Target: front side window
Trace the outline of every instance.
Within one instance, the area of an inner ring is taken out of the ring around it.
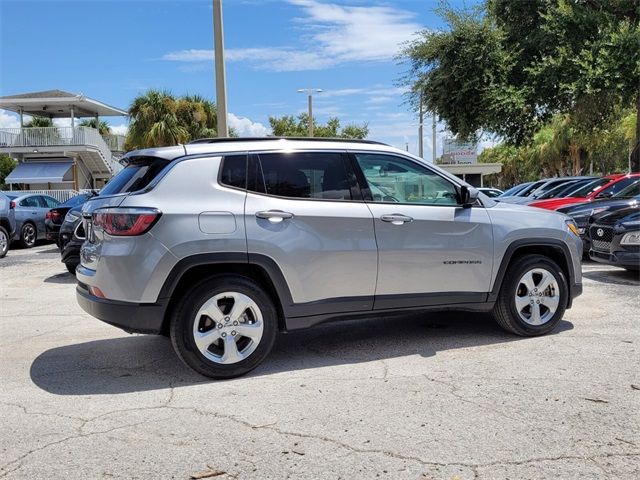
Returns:
[[[453,184],[435,173],[414,163],[396,156],[377,154],[356,154],[356,160],[366,179],[374,202],[387,203],[398,203],[432,205],[458,205],[456,190]]]
[[[25,207],[38,208],[40,207],[40,203],[38,201],[37,196],[32,196],[24,199],[20,202],[20,206]]]
[[[348,201],[353,199],[352,195],[350,178],[345,165],[344,157],[341,153],[325,152],[282,152],[276,153],[259,154],[257,164],[257,180],[253,189],[258,192],[282,197]]]

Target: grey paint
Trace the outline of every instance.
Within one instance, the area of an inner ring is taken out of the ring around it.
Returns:
[[[433,293],[440,292],[487,292],[490,288],[490,283],[493,266],[493,233],[489,215],[484,208],[464,208],[452,206],[433,206],[372,203],[369,207],[375,218],[375,229],[379,252],[379,262],[377,294]],[[413,221],[399,225],[382,221],[381,216],[398,213],[412,217]]]
[[[289,287],[294,303],[302,303],[338,297],[373,296],[375,291],[377,263],[377,253],[372,214],[364,203],[353,202],[287,199],[249,193],[246,202],[246,223],[249,252],[265,255],[274,259],[281,269]],[[256,218],[255,212],[279,210],[293,214],[293,218],[274,223],[266,219]]]

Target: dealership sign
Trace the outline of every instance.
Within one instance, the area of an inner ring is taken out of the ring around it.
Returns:
[[[444,138],[444,148],[443,163],[464,164],[473,164],[477,163],[477,143],[459,141],[454,138]]]

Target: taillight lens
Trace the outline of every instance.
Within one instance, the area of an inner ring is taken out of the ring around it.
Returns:
[[[16,202],[14,201],[10,201],[10,209],[15,209],[16,207]]]
[[[107,208],[94,211],[92,216],[93,226],[103,229],[108,234],[114,236],[137,236],[145,233],[151,229],[153,225],[157,222],[161,215],[160,210],[149,208]]]
[[[46,212],[45,217],[45,219],[51,219],[52,215],[51,212]]]

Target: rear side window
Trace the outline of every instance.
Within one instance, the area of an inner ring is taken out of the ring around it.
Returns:
[[[51,197],[45,196],[41,196],[40,199],[43,204],[42,206],[45,208],[54,208],[59,206],[60,202],[57,200]]]
[[[224,157],[222,163],[220,177],[220,183],[228,186],[245,189],[246,188],[247,174],[247,155],[234,155]]]
[[[259,154],[256,173],[257,181],[251,183],[251,189],[259,192],[282,197],[349,201],[352,200],[351,183],[350,176],[346,169],[344,157],[341,153],[327,152],[293,152],[289,153],[281,153]]]
[[[152,157],[145,157],[132,160],[127,167],[126,167],[110,180],[106,186],[100,192],[101,196],[139,191],[149,185],[162,171],[170,162],[166,160]]]

